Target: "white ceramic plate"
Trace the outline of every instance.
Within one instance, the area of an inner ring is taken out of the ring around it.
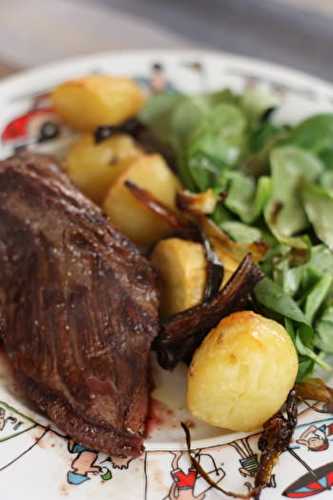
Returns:
[[[156,369],[157,388],[154,392],[153,413],[150,424],[150,435],[146,442],[146,453],[138,459],[130,461],[108,457],[71,442],[42,417],[29,409],[14,390],[2,355],[0,369],[0,500],[58,500],[64,497],[70,499],[163,500],[205,500],[225,498],[223,494],[215,491],[190,467],[179,422],[190,418],[185,409],[185,369],[181,367],[171,374]],[[151,51],[137,53],[103,54],[62,62],[15,76],[0,83],[0,158],[6,157],[19,147],[29,147],[44,152],[55,152],[61,156],[73,137],[73,133],[60,123],[50,107],[47,94],[54,85],[66,79],[94,72],[122,74],[136,78],[147,91],[165,86],[173,91],[201,92],[228,87],[240,92],[248,85],[257,85],[271,89],[279,96],[281,107],[276,120],[293,122],[316,112],[333,110],[333,88],[330,84],[291,70],[248,59],[210,52],[175,52]],[[323,500],[333,498],[333,457],[333,415],[319,413],[312,409],[303,409],[292,445],[294,452],[284,454],[275,470],[271,486],[262,495],[262,499],[301,498],[317,495]],[[202,467],[225,489],[246,493],[252,483],[258,464],[257,435],[227,434],[191,419],[193,444]],[[317,436],[317,447],[312,445],[309,438]],[[307,437],[300,438],[312,426]]]

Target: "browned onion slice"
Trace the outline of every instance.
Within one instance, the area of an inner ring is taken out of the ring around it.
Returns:
[[[181,312],[171,317],[162,324],[160,333],[154,343],[154,348],[157,353],[159,364],[166,369],[173,369],[181,360],[190,358],[203,339],[211,329],[217,325],[222,318],[235,311],[244,309],[248,301],[249,295],[253,290],[256,284],[262,279],[263,275],[261,271],[254,263],[249,253],[243,260],[238,268],[224,287],[211,301],[204,302],[189,309]]]
[[[325,403],[325,404],[322,410],[316,408],[316,411],[325,413],[329,413],[333,412],[333,389],[327,386],[324,381],[318,378],[312,378],[305,381],[295,386],[297,397],[305,402],[308,400]]]
[[[169,225],[173,229],[178,232],[180,237],[200,242],[204,247],[207,265],[207,276],[204,297],[204,301],[210,300],[218,291],[223,279],[223,266],[213,249],[209,240],[198,226],[187,220],[183,220],[179,214],[165,205],[156,198],[153,194],[129,180],[126,180],[125,185],[136,198],[140,202],[148,209],[165,220]]]
[[[200,230],[201,241],[204,247],[207,267],[206,269],[207,275],[203,301],[206,302],[211,300],[218,292],[222,283],[224,275],[224,269],[223,265],[217,255],[213,249],[211,244],[209,240],[204,233]]]
[[[160,153],[167,162],[172,170],[176,171],[176,161],[172,150],[165,144],[160,141],[153,132],[153,131],[136,118],[132,118],[118,125],[104,125],[96,128],[94,134],[96,144],[103,142],[116,134],[127,134],[132,136],[146,153]]]
[[[199,193],[193,193],[189,191],[185,190],[177,193],[177,197],[176,201],[179,209],[186,211],[192,214],[203,214],[205,215],[213,213],[215,209],[217,204],[220,200],[221,196],[217,195],[212,189],[208,189],[207,191]]]
[[[180,230],[186,227],[188,225],[182,222],[180,218],[176,212],[168,207],[163,203],[157,199],[154,195],[145,189],[140,187],[136,184],[129,180],[125,180],[125,185],[136,199],[144,205],[151,211],[163,219],[172,228],[176,230]]]
[[[94,134],[95,138],[95,142],[98,144],[106,140],[115,135],[120,133],[125,134],[131,135],[132,137],[137,138],[142,132],[145,128],[145,127],[139,120],[135,119],[130,119],[118,125],[106,125],[100,126],[96,128]]]
[[[196,470],[197,474],[201,476],[212,488],[219,491],[225,495],[238,500],[244,499],[244,500],[248,499],[250,500],[256,492],[255,490],[251,490],[249,493],[245,494],[237,493],[223,489],[218,483],[211,479],[210,475],[204,469],[199,462],[195,457],[192,451],[191,437],[190,430],[186,424],[182,422],[181,425],[185,433],[187,449],[192,466]]]
[[[259,500],[262,492],[266,488],[271,486],[273,472],[274,468],[282,453],[288,451],[293,454],[296,459],[301,460],[290,447],[293,434],[297,424],[298,413],[297,408],[297,398],[295,390],[291,390],[285,404],[285,415],[280,411],[268,420],[264,425],[263,431],[259,439],[258,446],[261,453],[257,471],[255,475],[255,486],[246,494],[241,494],[225,490],[219,484],[212,480],[193,455],[192,450],[191,437],[189,428],[183,422],[181,425],[185,433],[187,449],[192,466],[211,487],[221,492],[225,495],[233,498],[244,499],[254,498]],[[315,473],[313,472],[314,478],[317,479]]]
[[[259,499],[260,494],[263,489],[269,486],[274,468],[281,454],[288,450],[290,445],[293,434],[297,424],[297,399],[295,390],[291,390],[289,394],[285,406],[286,416],[280,411],[265,423],[263,431],[259,439],[258,446],[261,453],[258,470],[255,479],[256,499]]]

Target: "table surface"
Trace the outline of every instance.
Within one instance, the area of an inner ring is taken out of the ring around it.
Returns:
[[[190,48],[197,47],[218,49],[267,60],[294,67],[333,81],[333,65],[329,64],[333,42],[333,0],[254,0],[167,0],[71,0],[0,0],[0,77],[20,68],[35,66],[66,57],[108,50],[151,48]]]
[[[1,64],[0,62],[0,78],[8,75],[9,74],[14,72],[16,68],[15,67],[14,65],[9,65]]]

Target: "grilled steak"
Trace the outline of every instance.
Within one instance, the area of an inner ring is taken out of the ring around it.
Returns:
[[[97,207],[76,190],[50,158],[25,154],[0,162],[0,334],[17,378],[28,398],[64,432],[87,447],[117,455],[136,456],[142,451],[142,435],[147,412],[148,394],[148,360],[151,344],[158,331],[158,299],[151,267],[135,246],[111,226]]]

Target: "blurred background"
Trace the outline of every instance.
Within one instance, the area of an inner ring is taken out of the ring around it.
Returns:
[[[34,66],[70,56],[91,53],[98,51],[155,48],[210,48],[259,58],[297,68],[333,81],[332,49],[333,45],[333,0],[0,0],[0,74],[3,75],[18,68]]]

